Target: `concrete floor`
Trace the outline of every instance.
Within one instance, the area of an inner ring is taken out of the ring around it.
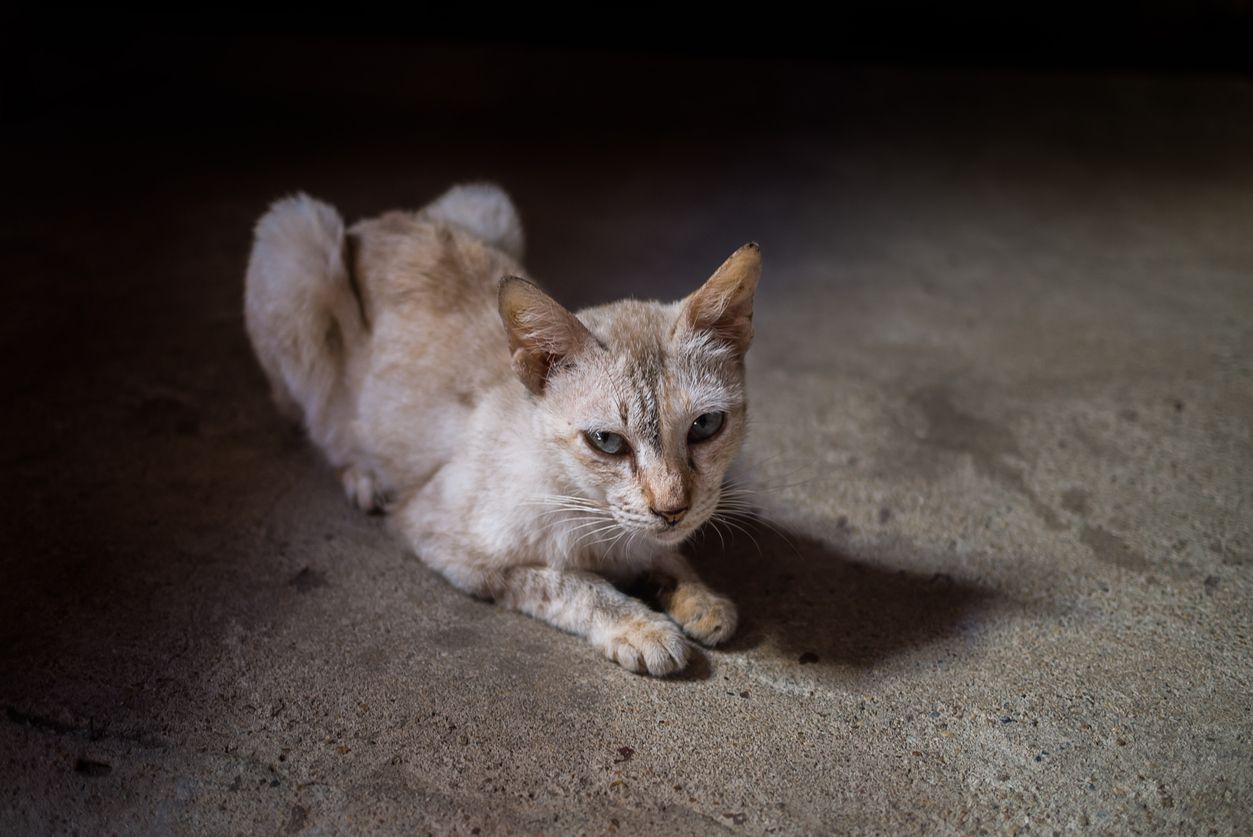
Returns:
[[[736,832],[1248,832],[1253,821],[1253,86],[1249,81],[846,70],[730,67],[752,82],[753,102],[784,102],[745,124],[725,86],[705,99],[631,100],[633,119],[604,110],[588,129],[516,111],[498,125],[489,94],[479,112],[447,120],[423,115],[437,85],[365,97],[329,114],[281,87],[246,94],[222,80],[203,120],[186,100],[165,125],[151,103],[37,114],[6,133],[4,375],[0,576],[0,833]],[[495,177],[513,192],[529,230],[531,271],[572,306],[629,294],[672,298],[687,292],[743,240],[761,241],[766,261],[749,369],[753,433],[743,461],[779,534],[699,539],[692,548],[709,579],[741,604],[743,632],[684,676],[660,681],[624,672],[575,637],[458,594],[401,547],[382,520],[352,511],[318,454],[272,408],[242,330],[242,274],[253,220],[276,195],[303,188],[357,215],[423,202],[454,179]],[[655,60],[653,82],[675,68]]]

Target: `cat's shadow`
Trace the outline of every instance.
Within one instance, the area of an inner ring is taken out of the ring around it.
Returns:
[[[976,629],[996,595],[991,590],[953,579],[939,564],[934,572],[922,573],[894,568],[886,561],[771,525],[749,525],[749,531],[720,539],[712,530],[698,533],[686,549],[693,564],[711,587],[731,597],[739,607],[740,623],[737,634],[713,653],[733,654],[764,650],[792,665],[867,669],[903,653],[955,639]],[[707,679],[713,674],[710,659],[702,652],[678,679]],[[631,592],[645,594],[638,585]]]

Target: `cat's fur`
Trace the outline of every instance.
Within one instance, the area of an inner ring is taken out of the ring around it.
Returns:
[[[740,448],[745,431],[744,354],[751,339],[752,300],[762,265],[754,242],[734,252],[701,288],[675,304],[625,300],[571,314],[522,276],[523,233],[508,194],[492,183],[459,184],[418,212],[393,211],[346,228],[335,209],[303,194],[277,201],[258,222],[246,279],[246,326],[279,408],[297,418],[339,472],[350,499],[362,508],[388,510],[415,553],[459,588],[583,636],[627,669],[662,674],[684,667],[691,652],[682,634],[711,646],[733,635],[737,618],[733,603],[704,586],[677,546],[715,511],[725,470]],[[663,615],[612,585],[644,574],[658,582]],[[618,432],[630,443],[631,455],[612,457],[592,448],[585,431]],[[698,415],[725,412],[722,430],[707,440],[688,445],[688,430]]]

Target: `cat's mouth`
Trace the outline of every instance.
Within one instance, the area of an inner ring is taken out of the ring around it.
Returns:
[[[642,535],[663,546],[675,546],[684,541],[706,523],[716,505],[716,499],[700,503],[700,507],[695,509],[671,524],[659,523],[654,515],[643,515],[619,508],[611,508],[611,513],[621,529]]]
[[[644,536],[661,545],[668,546],[674,546],[682,542],[701,526],[701,522],[686,519],[673,525],[665,525],[659,526],[651,524],[643,525],[636,521],[618,521],[618,525],[623,531]]]
[[[668,526],[652,527],[647,530],[649,535],[657,542],[667,546],[677,545],[688,538],[704,525],[707,521],[709,514],[689,515],[676,524]]]

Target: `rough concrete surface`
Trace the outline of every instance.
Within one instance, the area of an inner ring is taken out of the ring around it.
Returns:
[[[160,89],[117,110],[96,104],[35,113],[6,130],[4,367],[3,498],[0,569],[0,833],[433,833],[1248,832],[1253,822],[1253,84],[1238,79],[972,73],[651,63],[648,83],[687,78],[655,112],[647,91],[583,130],[558,106],[496,118],[510,72],[472,52],[490,68],[466,84],[483,99],[470,114],[421,71],[359,98],[344,80],[330,108],[305,88],[249,87],[222,68],[203,100]],[[624,672],[580,639],[457,593],[391,536],[385,519],[354,512],[318,453],[274,411],[242,330],[242,275],[253,222],[273,197],[303,188],[357,216],[424,202],[455,179],[497,178],[514,194],[528,229],[530,270],[572,306],[629,295],[677,298],[742,241],[761,241],[766,261],[749,364],[752,429],[743,468],[771,525],[698,537],[692,552],[709,579],[742,606],[743,631],[683,676],[659,680]],[[746,104],[718,85],[726,71],[752,80]],[[621,69],[590,56],[578,76]]]

